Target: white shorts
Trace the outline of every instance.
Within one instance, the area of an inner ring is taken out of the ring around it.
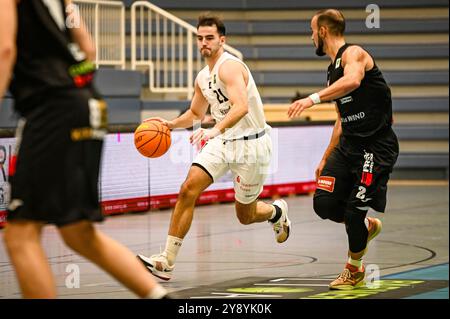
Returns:
[[[270,133],[266,133],[265,135],[256,139],[246,140],[226,141],[220,138],[211,139],[201,150],[194,159],[193,165],[199,166],[207,172],[215,182],[229,170],[232,172],[235,194],[235,199],[242,204],[249,204],[256,200],[262,191],[264,182],[267,176],[271,159],[272,147],[272,143]]]

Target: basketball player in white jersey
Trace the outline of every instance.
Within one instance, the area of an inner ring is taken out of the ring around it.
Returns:
[[[171,121],[159,119],[171,129],[176,128],[187,128],[193,126],[193,122],[202,120],[210,104],[216,124],[212,129],[198,129],[190,136],[191,144],[204,146],[194,160],[187,177],[180,190],[178,199],[172,215],[165,250],[160,254],[149,257],[137,255],[153,275],[165,280],[171,279],[176,257],[184,239],[191,225],[195,203],[203,191],[229,170],[232,172],[235,194],[235,208],[238,219],[244,225],[268,221],[273,225],[277,242],[281,243],[287,240],[290,232],[290,222],[287,215],[288,207],[284,200],[277,200],[272,205],[257,200],[262,191],[271,157],[271,148],[270,127],[266,123],[261,99],[255,83],[247,66],[239,59],[224,51],[225,37],[225,27],[222,21],[214,16],[205,15],[199,17],[197,28],[197,45],[207,64],[199,73],[195,82],[195,90],[190,109],[179,117]]]

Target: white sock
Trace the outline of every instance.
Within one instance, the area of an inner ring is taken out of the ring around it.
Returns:
[[[270,205],[272,206],[272,214],[270,218],[268,219],[271,220],[274,218],[275,218],[276,214],[276,210],[274,205]]]
[[[145,298],[148,299],[160,299],[166,295],[167,293],[166,289],[164,289],[161,285],[157,284],[157,285],[152,288],[152,289]]]
[[[347,263],[353,266],[357,267],[358,270],[361,270],[363,262],[362,259],[356,260],[355,260],[350,257],[349,256]]]
[[[178,254],[180,248],[182,244],[183,239],[168,235],[166,243],[165,252],[167,255],[167,259],[169,263],[169,265],[173,265]]]
[[[367,217],[364,219],[364,222],[367,229],[369,229],[369,221]]]

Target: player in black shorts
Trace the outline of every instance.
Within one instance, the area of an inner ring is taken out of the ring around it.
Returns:
[[[342,12],[332,9],[318,11],[311,20],[312,38],[318,56],[328,55],[332,61],[328,69],[328,87],[303,99],[295,101],[290,107],[288,113],[289,117],[299,116],[302,111],[324,101],[332,101],[336,103],[338,118],[335,124],[330,143],[316,171],[317,189],[314,198],[314,210],[322,218],[345,224],[349,244],[348,261],[343,272],[330,285],[330,289],[351,289],[363,284],[365,270],[362,259],[366,252],[369,241],[379,234],[382,224],[378,218],[365,217],[370,208],[377,212],[384,212],[386,201],[387,183],[398,156],[399,148],[397,138],[392,129],[392,109],[391,92],[372,56],[360,46],[346,43],[344,38],[345,22]]]
[[[70,28],[66,27],[66,8],[70,1],[12,0],[0,0],[0,99],[5,92],[11,78],[10,90],[15,100],[15,108],[22,117],[17,132],[17,150],[10,166],[11,195],[4,238],[11,262],[15,269],[23,297],[28,298],[56,298],[55,282],[40,241],[43,226],[50,223],[56,225],[65,243],[73,250],[101,267],[139,296],[151,298],[163,298],[166,294],[165,289],[155,282],[144,267],[128,249],[95,229],[93,222],[102,221],[103,217],[98,204],[98,178],[103,139],[107,128],[105,102],[98,96],[92,84],[95,67],[91,61],[95,58],[95,51],[83,24]]]

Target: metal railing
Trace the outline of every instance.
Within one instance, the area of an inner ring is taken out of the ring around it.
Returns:
[[[192,98],[194,90],[194,83],[195,75],[203,67],[201,55],[194,45],[197,32],[196,28],[166,11],[146,1],[135,1],[131,7],[131,68],[135,69],[140,66],[148,67],[149,77],[149,88],[152,92],[161,93],[187,93],[188,99]],[[242,60],[243,56],[241,52],[225,44],[224,49]]]
[[[125,7],[122,1],[85,0],[84,0],[74,0],[74,4],[79,8],[81,16],[95,45],[96,51],[96,65],[120,66],[123,70],[125,68]]]

